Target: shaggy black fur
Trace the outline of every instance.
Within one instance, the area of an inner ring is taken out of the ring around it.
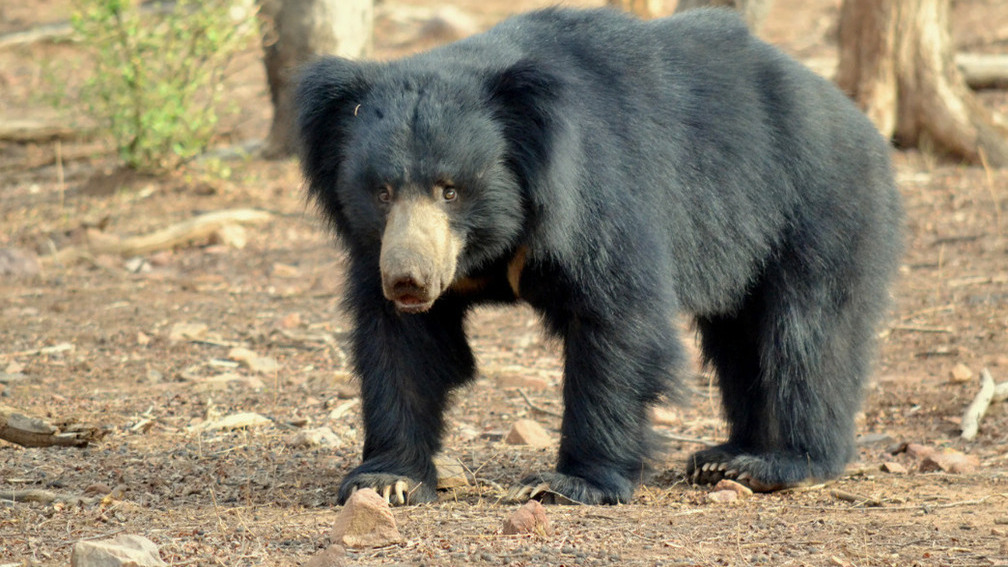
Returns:
[[[873,350],[873,334],[887,303],[889,285],[901,251],[901,210],[890,172],[887,145],[870,123],[834,86],[751,34],[733,13],[705,9],[647,23],[607,10],[582,11],[553,9],[515,17],[482,34],[402,60],[379,64],[327,58],[307,68],[298,93],[304,169],[310,190],[350,253],[346,306],[353,317],[352,360],[361,379],[365,428],[363,463],[344,479],[341,500],[356,486],[386,487],[401,479],[411,483],[410,503],[435,499],[436,474],[431,459],[438,450],[449,391],[474,378],[474,360],[462,327],[467,311],[476,303],[526,301],[541,313],[549,331],[564,340],[564,411],[557,471],[531,475],[523,483],[549,482],[553,491],[585,504],[627,502],[655,450],[649,424],[649,406],[676,390],[676,370],[683,357],[672,322],[676,312],[695,316],[706,360],[717,371],[731,432],[726,444],[693,455],[687,469],[700,482],[735,476],[766,490],[839,474],[852,454],[853,425]],[[379,260],[386,208],[376,197],[382,186],[417,195],[447,180],[458,189],[458,199],[447,205],[453,232],[465,241],[455,272],[457,282],[423,314],[402,314],[382,294]],[[506,282],[507,264],[522,251],[527,252],[517,292]]]

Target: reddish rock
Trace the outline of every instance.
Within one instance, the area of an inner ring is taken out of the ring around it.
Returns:
[[[398,530],[396,523],[388,503],[373,489],[365,488],[356,491],[347,501],[337,517],[329,541],[351,548],[381,547],[402,542],[403,538]]]
[[[535,447],[546,447],[552,445],[552,439],[548,432],[538,423],[533,420],[527,419],[523,419],[515,422],[504,440],[506,443],[514,445],[529,445]]]
[[[523,505],[506,520],[503,527],[503,535],[509,535],[524,534],[529,533],[544,536],[549,536],[553,534],[551,523],[547,516],[545,507],[538,500],[530,500]]]
[[[947,449],[940,452],[935,452],[922,460],[920,467],[921,472],[943,471],[948,473],[957,474],[962,474],[974,472],[979,466],[979,460],[976,456],[964,454],[954,450]]]
[[[935,453],[936,449],[934,447],[913,443],[907,445],[905,450],[907,454],[916,459],[923,459]]]

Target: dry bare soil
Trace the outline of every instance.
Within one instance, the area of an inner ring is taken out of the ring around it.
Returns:
[[[66,565],[73,542],[129,533],[148,536],[172,565],[298,565],[323,549],[334,518],[337,481],[360,457],[359,409],[343,346],[348,324],[339,308],[344,259],[303,197],[296,163],[242,159],[223,162],[231,176],[221,180],[219,165],[196,164],[169,176],[148,179],[109,174],[115,162],[102,141],[84,136],[26,143],[0,142],[0,248],[24,248],[42,256],[42,273],[27,277],[0,276],[0,403],[56,423],[98,427],[103,436],[85,448],[25,448],[0,441],[0,495],[45,489],[65,500],[34,502],[0,500],[0,565]],[[906,200],[908,248],[858,430],[862,437],[857,461],[835,482],[723,504],[707,501],[708,488],[690,486],[682,476],[685,457],[700,446],[690,439],[717,440],[726,434],[710,376],[697,370],[692,404],[662,414],[660,430],[687,440],[670,442],[661,473],[643,483],[632,503],[618,507],[558,506],[547,509],[557,531],[552,537],[499,535],[502,521],[516,506],[499,500],[506,488],[527,471],[551,466],[555,450],[506,445],[500,439],[517,418],[535,418],[557,436],[560,374],[559,345],[543,339],[536,317],[527,309],[479,311],[468,325],[480,363],[480,379],[460,394],[449,418],[445,453],[464,464],[471,485],[444,493],[439,504],[393,510],[406,542],[385,548],[347,552],[350,564],[675,565],[1008,565],[1008,403],[992,405],[974,442],[959,440],[959,417],[978,389],[977,374],[986,367],[998,382],[1008,378],[1008,171],[956,165],[894,150],[900,188]],[[79,45],[42,42],[0,50],[0,119],[72,120],[79,112],[45,105],[54,75],[71,93],[86,72]],[[62,263],[45,260],[48,254],[95,238],[144,235],[209,211],[250,207],[271,212],[269,222],[248,225],[244,248],[205,239],[134,258],[97,254]],[[762,35],[802,59],[833,57],[837,1],[779,0]],[[242,111],[229,119],[219,141],[221,147],[265,136],[270,109],[257,49],[251,44],[225,87]],[[1008,11],[1000,0],[956,1],[953,28],[962,50],[996,52],[1008,49]],[[0,34],[67,19],[69,0],[0,3]],[[897,451],[906,442],[953,449],[977,458],[977,469],[967,473],[920,472],[920,459]],[[425,43],[405,22],[386,17],[379,21],[378,55],[391,57]],[[537,6],[533,0],[468,0],[456,3],[481,29],[511,12]],[[207,428],[216,418],[251,411],[268,419],[264,424],[236,430]],[[336,438],[330,445],[301,444],[299,431],[330,427]],[[257,371],[232,359],[234,346],[247,347],[268,364]],[[988,106],[1007,111],[1005,92],[981,93]],[[951,371],[961,363],[973,377],[956,381]],[[907,473],[883,472],[885,462],[903,463]],[[413,12],[430,4],[409,0]]]

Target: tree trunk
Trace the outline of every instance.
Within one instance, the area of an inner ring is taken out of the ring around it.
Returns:
[[[659,16],[662,9],[663,0],[607,0],[607,5],[618,8],[634,14],[641,18],[648,19]]]
[[[773,0],[679,0],[676,7],[676,13],[691,9],[703,7],[724,7],[736,10],[743,16],[748,26],[754,33],[759,31],[765,18],[769,11]]]
[[[291,83],[301,65],[320,55],[336,55],[353,58],[369,55],[372,48],[373,18],[373,0],[261,0],[260,13],[263,30],[264,61],[274,110],[273,122],[263,152],[264,157],[278,158],[290,155],[294,150],[294,114]]]
[[[954,63],[953,46],[948,28],[950,0],[844,0],[841,8],[839,29],[840,57],[837,76],[837,85],[855,99],[883,134],[902,146],[948,154],[975,163],[985,162],[995,166],[1008,166],[1008,127],[1003,120],[982,105],[968,88],[961,73]]]

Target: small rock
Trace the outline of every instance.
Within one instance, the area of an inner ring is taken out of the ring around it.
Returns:
[[[540,424],[533,420],[527,419],[523,419],[515,422],[504,440],[507,443],[513,445],[529,445],[535,447],[546,447],[552,445],[552,440],[549,434]]]
[[[169,250],[165,250],[152,253],[148,258],[148,260],[152,266],[159,267],[163,267],[168,265],[171,263],[173,256],[173,252]]]
[[[17,277],[28,277],[40,274],[40,265],[36,255],[26,250],[15,248],[0,248],[0,277],[6,276]]]
[[[960,383],[970,381],[973,377],[973,373],[969,367],[962,363],[957,363],[954,367],[951,372],[952,381]]]
[[[79,541],[75,543],[71,554],[70,563],[72,567],[159,567],[168,565],[160,557],[158,547],[151,541],[141,536],[124,534],[108,540],[88,541]]]
[[[973,472],[979,467],[979,458],[973,455],[967,455],[955,450],[947,449],[940,452],[935,452],[923,459],[919,469],[922,472],[942,471],[954,474],[965,474]]]
[[[228,358],[242,363],[252,371],[263,374],[274,374],[279,368],[279,364],[273,357],[265,356],[260,356],[247,348],[235,347],[230,350],[228,354]]]
[[[345,400],[360,397],[360,390],[358,384],[355,382],[352,383],[348,382],[340,382],[334,385],[334,392],[337,398]]]
[[[199,340],[207,334],[208,327],[205,323],[195,323],[181,322],[173,325],[169,333],[169,342],[174,343],[184,341]]]
[[[905,447],[905,452],[912,457],[918,459],[923,459],[935,453],[936,449],[933,447],[914,443],[910,443]]]
[[[479,27],[471,17],[454,6],[446,5],[435,11],[427,21],[423,22],[415,41],[424,41],[451,42],[472,35],[478,31]]]
[[[288,444],[292,446],[299,447],[311,448],[323,446],[337,446],[341,445],[341,439],[330,427],[320,427],[319,428],[307,429],[292,435]]]
[[[268,418],[259,414],[251,412],[239,412],[241,413],[232,414],[219,419],[206,422],[199,426],[199,429],[208,431],[219,430],[228,430],[248,428],[270,424],[272,421]]]
[[[666,407],[656,406],[651,410],[652,418],[652,423],[656,425],[669,426],[679,425],[681,422],[680,415]]]
[[[136,274],[143,273],[149,273],[152,269],[150,263],[145,258],[137,256],[139,257],[133,257],[125,261],[124,267],[128,272]]]
[[[280,263],[273,263],[271,271],[271,275],[276,277],[285,278],[297,278],[301,277],[301,271],[297,266]]]
[[[200,389],[213,390],[225,389],[230,384],[244,385],[253,390],[262,390],[265,386],[262,380],[254,376],[246,376],[231,372],[226,372],[208,378],[200,382]]]
[[[334,544],[329,546],[324,550],[311,557],[304,565],[304,567],[341,567],[346,564],[346,551],[341,545]]]
[[[388,503],[375,491],[369,487],[355,491],[349,498],[337,517],[329,540],[350,548],[382,547],[403,541]]]
[[[294,329],[300,326],[302,322],[301,314],[297,312],[293,312],[277,320],[275,324],[278,329]]]
[[[887,472],[893,474],[906,474],[908,471],[907,467],[900,463],[895,461],[889,461],[882,464],[880,468],[882,471]]]
[[[236,249],[242,249],[246,247],[248,241],[246,229],[242,226],[237,224],[227,224],[219,228],[211,235],[210,242],[213,244],[217,244]]]
[[[753,491],[748,487],[738,482],[728,479],[722,479],[714,486],[714,491],[730,490],[736,493],[738,497],[743,498],[753,495]]]
[[[716,490],[707,494],[707,499],[712,502],[719,503],[726,503],[733,502],[739,499],[739,494],[733,490]]]
[[[856,442],[857,446],[866,446],[885,443],[885,444],[889,444],[893,443],[894,439],[890,434],[882,432],[884,433],[868,433],[857,437]]]
[[[538,500],[530,500],[524,504],[509,517],[505,520],[502,532],[505,535],[512,535],[529,533],[544,536],[549,536],[553,534],[553,529],[544,507]]]
[[[457,459],[441,454],[434,456],[434,463],[437,469],[438,478],[437,485],[437,489],[450,489],[468,486],[469,482],[466,473],[465,467]]]
[[[112,489],[106,485],[102,483],[95,483],[86,487],[82,493],[86,496],[106,495],[112,492]]]

